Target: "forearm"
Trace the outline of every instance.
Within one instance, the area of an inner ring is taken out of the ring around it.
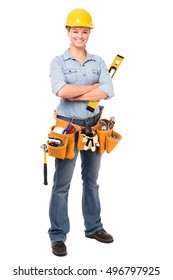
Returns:
[[[98,87],[98,84],[88,85],[83,86],[79,86],[68,84],[65,85],[61,88],[57,94],[58,97],[69,99],[76,98],[84,95]]]
[[[84,94],[73,98],[68,98],[72,101],[97,101],[102,99],[106,99],[108,96],[107,94],[100,89],[99,88],[95,88],[97,89],[94,89]]]

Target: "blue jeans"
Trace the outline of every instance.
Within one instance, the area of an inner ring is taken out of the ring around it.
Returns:
[[[53,184],[49,208],[49,214],[51,226],[48,231],[49,235],[51,241],[65,241],[68,233],[70,229],[70,223],[68,215],[68,198],[70,186],[74,170],[77,157],[78,157],[79,152],[81,157],[81,174],[83,183],[82,198],[82,211],[84,220],[85,230],[85,235],[90,235],[103,228],[101,221],[100,212],[99,185],[97,184],[98,174],[99,174],[101,157],[96,150],[94,153],[90,150],[84,151],[79,151],[75,149],[75,157],[72,159],[66,159],[62,160],[57,158],[55,160],[55,171]],[[89,126],[94,126],[98,120],[91,118],[91,120],[89,119],[82,125]],[[99,119],[99,116],[95,117]],[[77,121],[74,123],[78,124]]]

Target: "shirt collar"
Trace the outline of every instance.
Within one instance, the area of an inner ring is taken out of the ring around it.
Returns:
[[[69,60],[67,59],[72,59],[73,60],[74,59],[71,54],[70,54],[68,49],[64,52],[63,57],[64,61]],[[85,62],[88,61],[92,61],[90,60],[96,61],[95,57],[93,56],[95,55],[90,54],[87,52],[86,51],[87,54]]]

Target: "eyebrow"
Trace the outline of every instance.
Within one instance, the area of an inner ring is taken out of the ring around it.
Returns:
[[[73,27],[72,28],[73,31],[78,31],[80,29]],[[89,31],[89,29],[88,28],[84,28],[84,29],[81,30],[83,31]]]

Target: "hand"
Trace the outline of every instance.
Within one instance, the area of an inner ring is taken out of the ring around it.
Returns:
[[[66,100],[73,101],[77,101],[77,98],[75,97],[71,98],[69,98]]]
[[[93,89],[95,89],[99,87],[99,83],[95,83],[94,85],[93,83]]]

